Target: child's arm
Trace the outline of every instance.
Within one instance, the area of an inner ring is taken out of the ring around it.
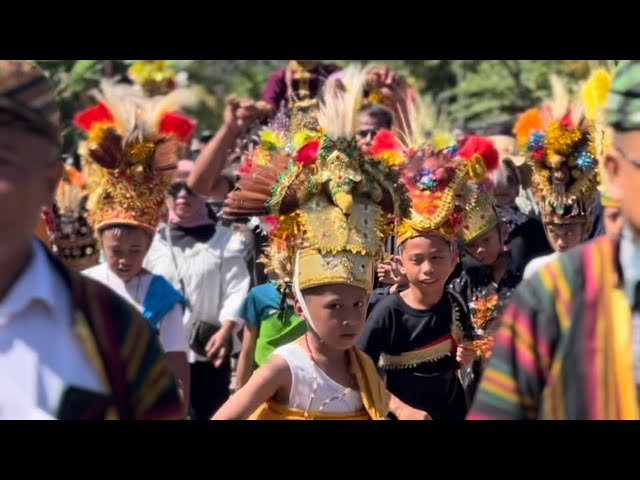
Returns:
[[[165,358],[170,369],[176,378],[180,395],[182,400],[184,409],[183,413],[185,417],[187,417],[189,408],[188,409],[190,398],[189,399],[190,385],[190,371],[186,353],[182,351],[165,352]]]
[[[256,371],[242,389],[238,391],[217,411],[212,420],[245,420],[263,403],[275,397],[287,398],[291,389],[292,378],[289,365],[280,355],[274,354]]]
[[[416,409],[403,402],[398,398],[394,395],[390,393],[389,411],[395,415],[399,420],[431,420],[430,415],[426,412]]]
[[[243,334],[242,348],[239,356],[236,374],[236,382],[238,390],[247,383],[254,370],[255,360],[254,362],[255,351],[258,335],[258,328],[251,326],[245,324]]]

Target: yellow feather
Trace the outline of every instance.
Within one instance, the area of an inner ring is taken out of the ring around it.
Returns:
[[[293,137],[292,142],[293,147],[297,150],[298,149],[305,145],[305,144],[316,136],[314,133],[308,130],[301,130],[303,131],[296,132]]]
[[[272,148],[280,148],[282,145],[282,139],[271,129],[266,128],[261,130],[259,136],[260,134],[261,146],[268,150]]]
[[[432,138],[431,143],[434,150],[438,151],[455,144],[455,140],[451,135],[447,134],[439,133],[435,133]]]
[[[610,73],[601,68],[594,71],[583,85],[581,89],[580,94],[584,107],[586,117],[590,120],[595,120],[605,103],[612,79]]]
[[[603,67],[593,71],[589,78],[584,82],[580,90],[580,96],[585,112],[586,118],[593,123],[594,132],[592,136],[597,157],[600,158],[607,148],[610,141],[610,135],[607,128],[605,118],[605,112],[606,100],[613,76]]]

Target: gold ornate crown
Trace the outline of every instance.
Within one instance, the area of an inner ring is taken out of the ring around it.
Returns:
[[[44,210],[45,222],[52,250],[71,268],[78,270],[83,270],[98,263],[99,255],[99,250],[94,232],[87,218],[86,202],[87,194],[83,177],[79,171],[72,167],[65,165],[65,172],[56,192],[54,204],[51,209]]]
[[[174,112],[175,108],[191,100],[186,92],[177,90],[165,97],[143,98],[136,95],[129,86],[117,85],[104,81],[101,86],[101,100],[97,105],[77,114],[74,119],[75,125],[88,133],[88,139],[81,149],[87,174],[87,181],[90,194],[88,205],[90,219],[96,231],[110,224],[126,224],[140,227],[153,234],[163,214],[165,194],[176,166],[178,142],[189,136],[195,126],[192,120]]]
[[[227,217],[270,215],[274,225],[269,236],[268,258],[283,283],[293,282],[296,273],[300,290],[326,284],[344,283],[360,287],[368,291],[372,289],[375,262],[382,258],[385,235],[391,231],[396,221],[408,215],[409,203],[394,160],[398,157],[389,154],[377,156],[359,151],[354,134],[355,117],[362,93],[362,72],[351,67],[341,74],[347,92],[338,92],[328,86],[317,118],[324,133],[304,132],[290,132],[286,135],[269,133],[282,141],[263,144],[253,153],[254,160],[249,171],[241,174],[237,190],[228,195],[223,212]]]
[[[499,223],[499,218],[496,213],[493,200],[490,194],[485,191],[477,193],[475,200],[465,210],[465,214],[460,236],[463,243],[467,244],[472,242],[492,229]]]
[[[590,209],[599,184],[598,159],[602,153],[604,136],[603,121],[599,120],[610,81],[606,72],[598,71],[584,84],[579,98],[571,101],[559,78],[551,76],[553,99],[545,102],[539,107],[528,110],[520,116],[514,128],[520,146],[533,170],[533,191],[545,221],[556,223],[583,223],[589,220]]]

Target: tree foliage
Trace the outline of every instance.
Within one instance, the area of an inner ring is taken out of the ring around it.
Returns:
[[[575,89],[580,81],[587,77],[591,69],[602,66],[613,69],[616,61],[560,60],[376,60],[375,63],[384,64],[405,75],[416,94],[429,96],[438,113],[447,117],[451,124],[473,128],[485,124],[499,124],[503,130],[508,131],[516,113],[537,104],[541,99],[549,95],[549,73],[555,73],[565,80],[570,89]],[[257,98],[269,74],[277,68],[286,65],[287,60],[180,60],[170,62],[176,71],[184,72],[190,85],[195,85],[201,101],[198,107],[189,112],[199,120],[199,130],[215,129],[219,126],[226,96],[233,93]],[[71,125],[72,114],[92,103],[90,92],[105,75],[124,79],[131,60],[43,60],[37,61],[57,86],[57,96],[64,122],[65,152],[75,152],[80,135]],[[340,60],[328,60],[344,67],[350,61]],[[357,60],[361,64],[367,64],[369,60]]]

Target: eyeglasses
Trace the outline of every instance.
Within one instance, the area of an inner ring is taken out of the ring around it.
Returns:
[[[196,195],[187,184],[187,183],[183,181],[178,181],[180,182],[175,182],[171,184],[168,188],[168,194],[173,197],[177,197],[182,190],[185,189],[188,195]]]
[[[620,155],[623,159],[637,168],[640,169],[640,159],[636,159],[631,157],[618,147],[614,145],[614,148]]]

